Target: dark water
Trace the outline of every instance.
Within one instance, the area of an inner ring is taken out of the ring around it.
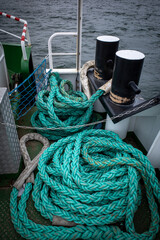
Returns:
[[[160,93],[160,0],[130,0],[132,1],[124,0],[86,0],[83,4],[83,22],[82,55],[82,64],[89,60],[94,59],[95,53],[96,37],[100,35],[114,35],[120,38],[120,42],[119,49],[132,49],[140,51],[146,55],[140,81],[140,86],[142,90],[142,94],[146,99]],[[18,0],[0,0],[0,10],[27,20],[33,48],[32,50],[34,65],[38,65],[48,52],[47,45],[49,36],[55,32],[66,31],[76,31],[76,24],[77,0],[50,0],[46,1],[38,0],[30,0],[26,1]],[[60,52],[69,51],[73,52],[76,43],[75,39],[64,37],[66,38],[59,38],[53,42],[53,49]],[[0,17],[0,28],[10,31],[21,36],[22,25],[12,20]],[[67,66],[71,67],[74,62],[73,58],[68,60],[64,57],[56,57],[54,63],[56,62],[56,66]],[[7,41],[8,37],[0,32],[0,41]],[[9,41],[14,41],[11,37]]]

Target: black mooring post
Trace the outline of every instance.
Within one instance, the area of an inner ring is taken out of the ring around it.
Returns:
[[[114,68],[114,72],[112,78],[112,83],[111,92],[107,94],[100,97],[100,101],[114,123],[118,123],[118,122],[131,116],[137,113],[141,112],[158,104],[160,104],[160,95],[152,98],[146,101],[142,97],[138,95],[140,93],[140,89],[138,87],[141,72],[144,59],[144,54],[134,50],[123,50],[116,52]],[[99,36],[97,41],[96,58],[96,68],[89,69],[87,73],[88,79],[93,93],[106,82],[106,78],[108,81],[111,77],[106,74],[104,64],[105,66],[106,60],[107,52],[103,51],[103,42],[104,38]],[[98,67],[100,69],[98,73],[99,79],[94,74]],[[111,58],[114,63],[114,58],[112,54],[112,59],[110,56],[108,59],[109,61]],[[98,49],[100,49],[101,53],[98,52]]]
[[[101,36],[97,37],[96,46],[95,62],[94,75],[97,80],[103,81],[104,79],[104,82],[111,79],[112,77],[114,63],[115,55],[116,51],[117,53],[119,42],[119,38],[114,36],[109,36],[103,35],[105,36]]]
[[[116,103],[121,104],[130,104],[134,101],[135,95],[140,93],[141,92],[138,86],[139,81],[143,64],[143,63],[145,56],[144,54],[138,51],[132,50],[122,50],[117,52],[116,51],[115,63],[111,89],[110,96],[111,100]]]

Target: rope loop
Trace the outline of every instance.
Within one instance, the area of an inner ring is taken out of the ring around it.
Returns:
[[[103,94],[104,90],[99,90],[88,100],[85,94],[78,91],[74,91],[72,83],[68,80],[62,80],[57,72],[50,76],[49,80],[50,84],[50,90],[44,90],[39,92],[38,97],[36,103],[38,110],[33,114],[31,118],[31,122],[33,127],[39,127],[56,128],[61,127],[66,129],[60,131],[60,130],[54,132],[50,131],[47,132],[39,130],[38,132],[44,136],[51,140],[57,140],[61,138],[83,130],[86,128],[84,127],[68,128],[71,126],[82,125],[99,120],[101,119],[101,115],[93,113],[93,105],[96,100]],[[88,128],[92,128],[95,126],[91,126]]]
[[[54,215],[58,216],[68,221],[76,223],[76,226],[71,227],[55,226],[47,226],[35,223],[27,217],[26,209],[26,203],[32,189],[32,183],[27,183],[23,194],[17,206],[17,197],[18,191],[14,187],[11,196],[11,215],[13,224],[22,237],[29,239],[112,239],[149,240],[154,239],[159,229],[159,214],[156,200],[160,203],[160,185],[156,176],[155,171],[148,159],[138,150],[122,141],[115,133],[109,131],[90,129],[61,139],[53,144],[43,152],[39,160],[38,171],[33,189],[32,196],[36,208],[44,218],[48,219],[52,222]],[[141,203],[142,199],[142,179],[145,189],[151,216],[151,221],[149,229],[141,234],[136,232],[134,224],[134,215]]]

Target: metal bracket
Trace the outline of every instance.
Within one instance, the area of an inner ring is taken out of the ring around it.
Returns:
[[[104,95],[99,98],[103,106],[106,110],[110,117],[113,122],[116,123],[122,120],[145,110],[152,107],[157,105],[160,104],[160,95],[154,97],[148,100],[146,100],[140,96],[137,96],[137,94],[134,101],[132,104],[124,105],[115,103],[110,99],[109,92],[108,94],[104,96]],[[93,69],[89,69],[87,74],[90,84],[93,93],[99,89],[104,83],[104,80],[101,81],[96,79],[94,76]]]

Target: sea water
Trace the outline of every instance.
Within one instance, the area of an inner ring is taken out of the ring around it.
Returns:
[[[135,0],[83,0],[83,20],[82,43],[82,66],[85,62],[95,58],[95,49],[97,36],[104,35],[112,35],[120,38],[119,50],[125,49],[138,50],[145,54],[145,58],[139,85],[142,90],[142,96],[147,99],[160,93],[160,0],[147,0],[143,1]],[[30,0],[26,1],[18,0],[0,0],[0,9],[5,12],[24,19],[27,20],[32,44],[32,51],[34,66],[38,65],[48,53],[48,40],[51,35],[56,32],[69,31],[76,31],[77,25],[76,19],[77,7],[77,0],[50,0],[46,1],[40,0]],[[75,52],[76,39],[72,37],[59,37],[55,39],[54,38],[52,47],[54,52]],[[0,16],[0,28],[21,36],[23,25],[10,19]],[[54,57],[53,61],[54,67],[74,67],[75,57],[61,57]],[[19,42],[21,41],[0,32],[0,41],[5,42]]]

